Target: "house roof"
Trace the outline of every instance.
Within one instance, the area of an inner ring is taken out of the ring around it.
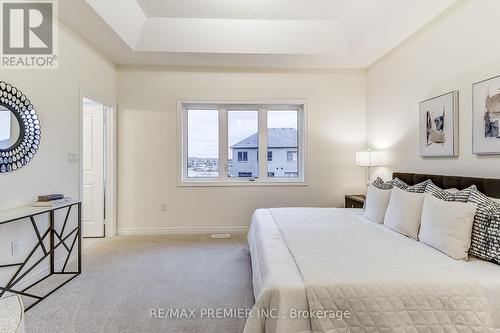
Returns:
[[[297,148],[297,130],[293,128],[269,128],[267,136],[268,138],[268,148]],[[258,148],[258,133],[255,133],[231,146],[232,149],[253,148]]]

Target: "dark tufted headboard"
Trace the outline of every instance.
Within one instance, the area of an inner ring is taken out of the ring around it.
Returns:
[[[395,172],[397,173],[393,173],[393,178],[398,178],[410,185],[414,185],[429,179],[431,179],[433,183],[442,188],[445,189],[451,188],[464,189],[472,185],[476,185],[479,191],[487,195],[487,196],[500,199],[500,179],[482,178],[463,177],[457,176],[432,175],[426,174],[403,173]]]

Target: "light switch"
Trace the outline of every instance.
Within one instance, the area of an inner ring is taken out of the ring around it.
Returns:
[[[74,164],[79,163],[79,155],[76,153],[68,153],[68,163],[72,163]]]

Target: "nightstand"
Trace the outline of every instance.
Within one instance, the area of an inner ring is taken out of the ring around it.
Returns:
[[[364,206],[365,200],[365,196],[363,195],[346,195],[345,198],[345,208],[363,208]]]

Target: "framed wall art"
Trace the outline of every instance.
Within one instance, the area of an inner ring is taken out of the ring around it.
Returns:
[[[500,135],[499,131],[500,119],[500,75],[480,82],[474,83],[472,87],[472,106],[473,112],[472,116],[473,138],[473,153],[478,154],[500,154]]]
[[[453,156],[458,156],[458,91],[454,91],[426,100],[420,103],[419,110],[419,139],[420,155],[424,157]]]

